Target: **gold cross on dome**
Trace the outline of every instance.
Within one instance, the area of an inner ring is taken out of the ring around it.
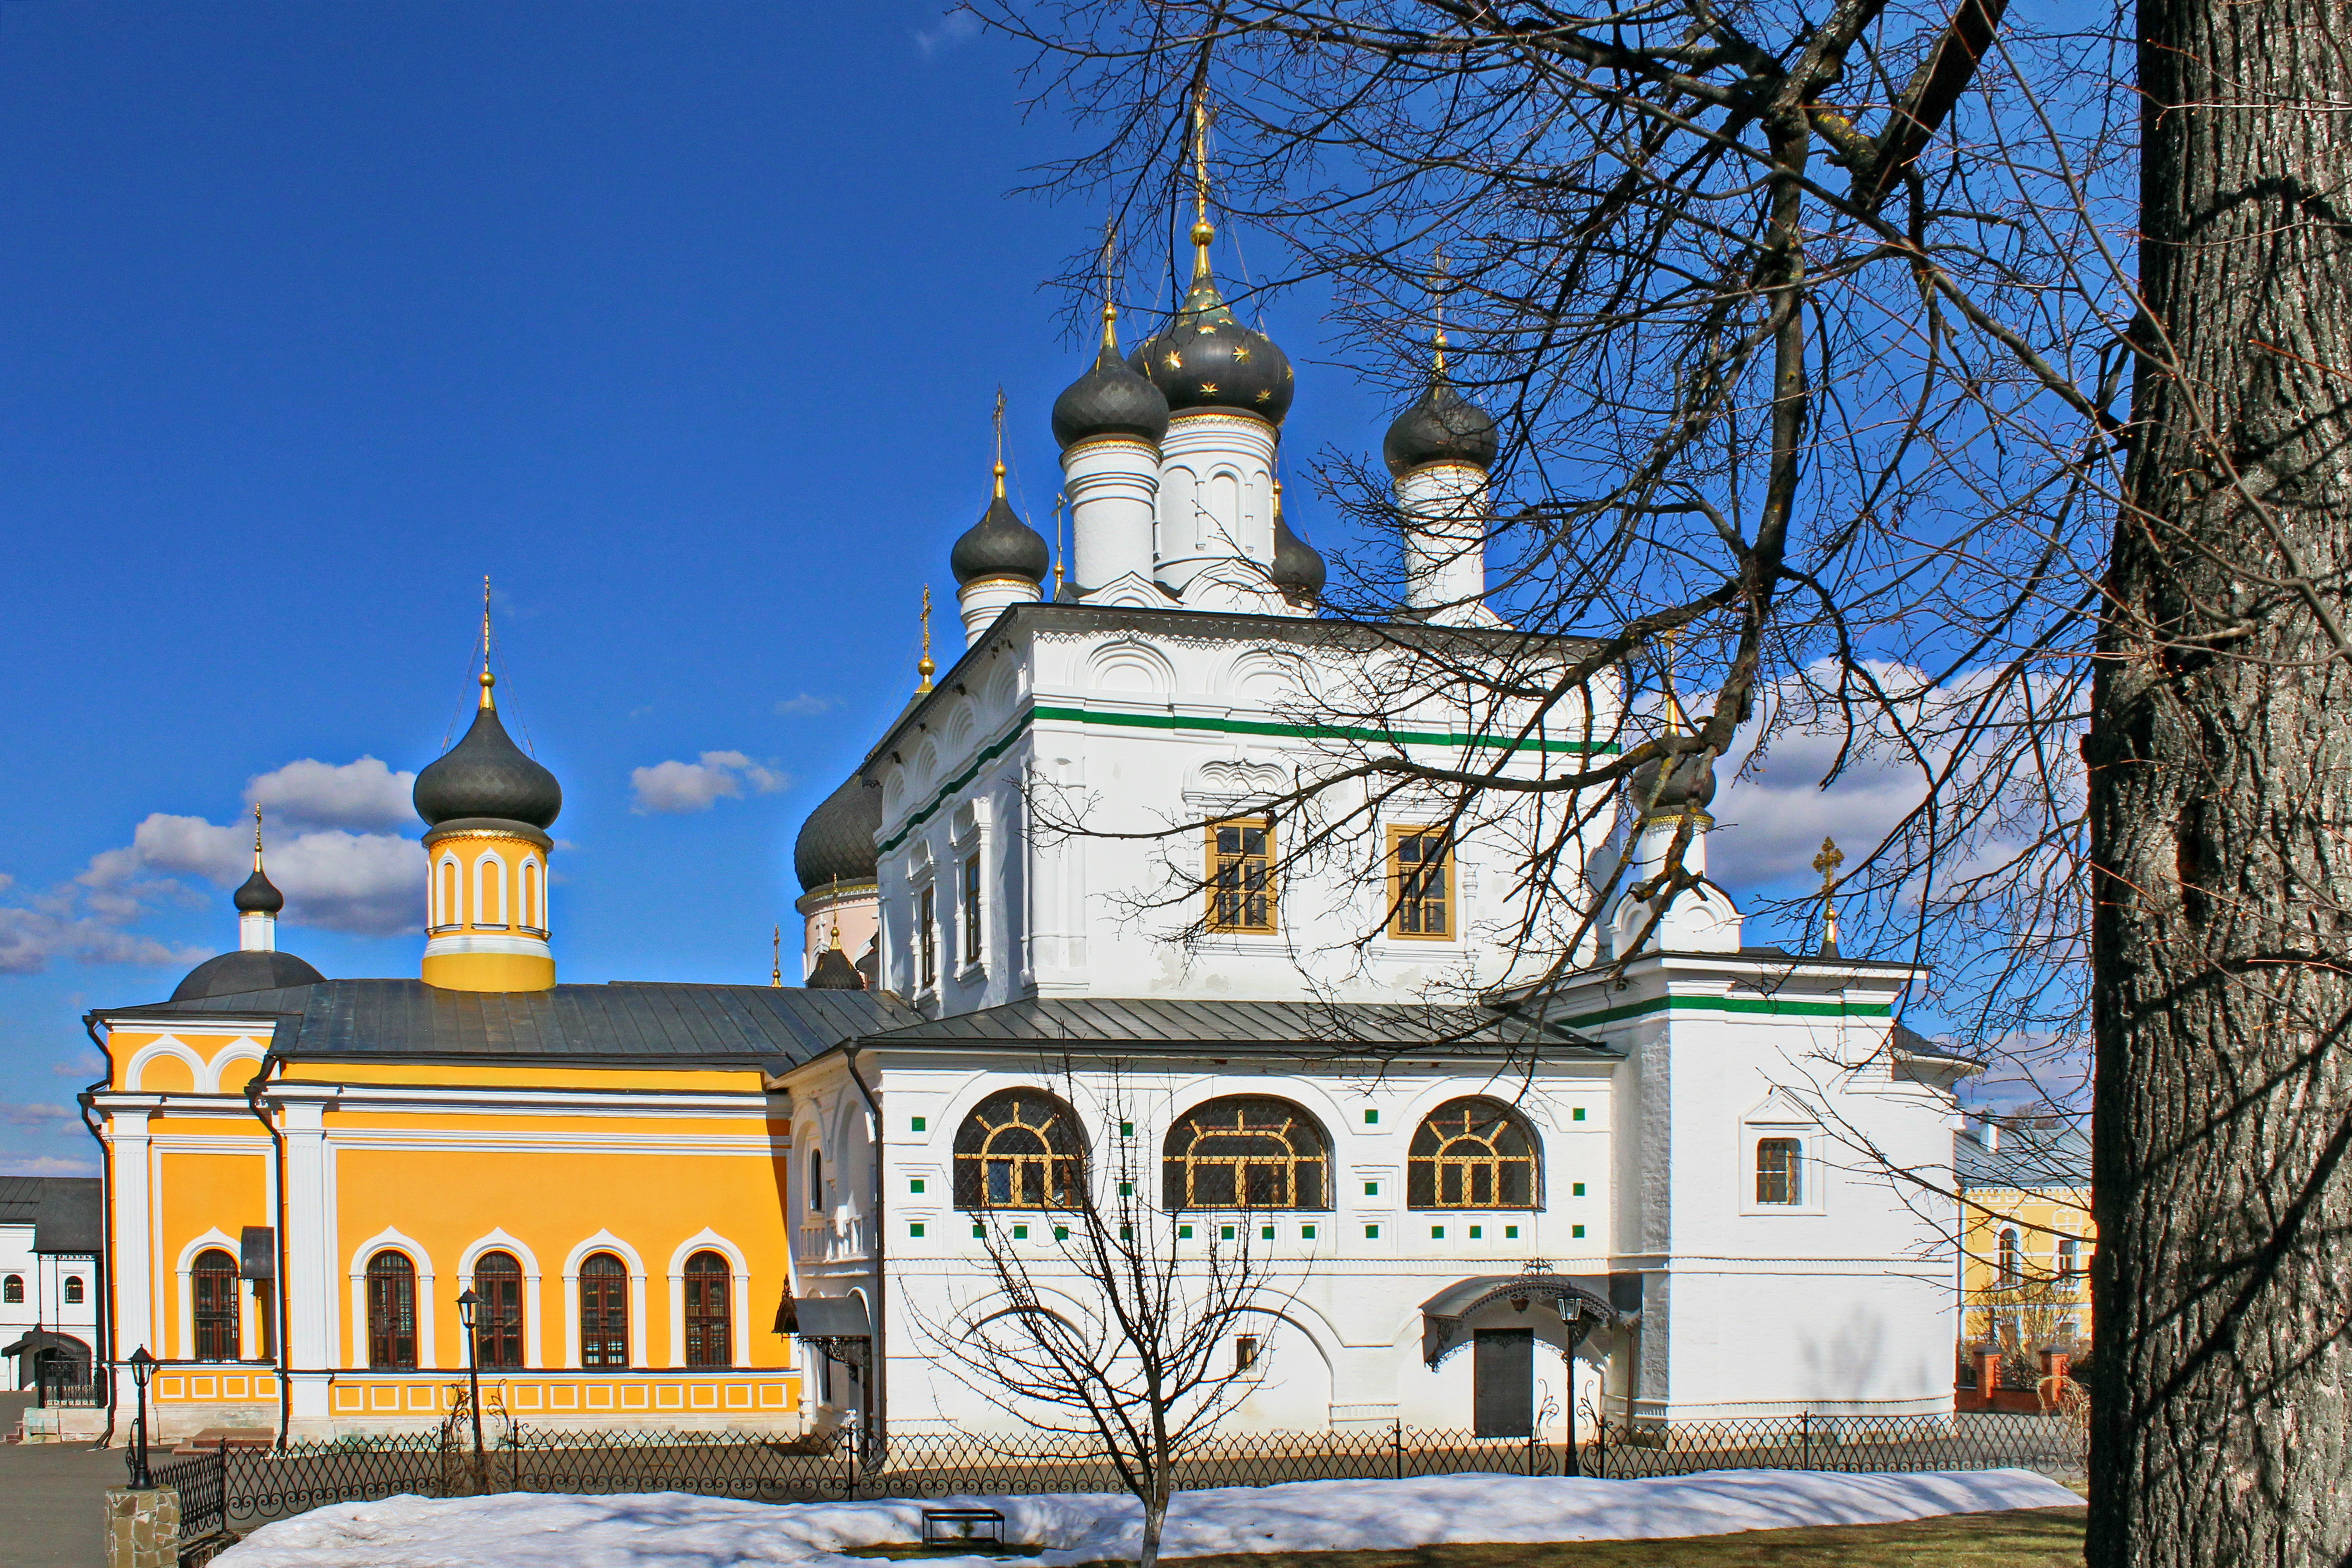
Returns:
[[[1822,877],[1822,890],[1825,896],[1833,891],[1838,869],[1845,863],[1846,858],[1835,844],[1833,838],[1825,837],[1821,850],[1813,858],[1810,865]]]

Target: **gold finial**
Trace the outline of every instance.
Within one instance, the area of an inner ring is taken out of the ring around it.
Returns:
[[[1847,858],[1831,837],[1825,836],[1821,850],[1811,861],[1811,868],[1822,876],[1822,895],[1823,902],[1824,934],[1824,952],[1835,953],[1837,942],[1837,911],[1834,898],[1838,871]]]
[[[782,984],[781,957],[781,927],[779,923],[774,929],[772,953],[772,986],[780,988]]]
[[[929,585],[925,584],[922,591],[921,612],[921,656],[918,663],[919,679],[918,694],[926,693],[932,689],[932,679],[936,667],[930,656],[930,631],[931,598]]]
[[[263,819],[263,808],[257,804],[253,807],[254,829],[254,871],[258,874],[262,870],[263,850],[262,826]]]
[[[1204,81],[1195,92],[1193,110],[1193,176],[1196,218],[1190,236],[1196,248],[1193,279],[1196,283],[1210,277],[1209,246],[1216,232],[1208,216],[1208,177],[1206,159],[1206,138],[1209,116],[1206,105],[1206,85]]]
[[[1055,504],[1055,516],[1056,526],[1055,548],[1054,576],[1056,600],[1064,580],[1064,563],[1066,554],[1064,521],[1066,513],[1067,498],[1066,492],[1056,491]]]
[[[834,952],[841,952],[839,919],[838,921],[838,878],[837,873],[831,880],[831,898],[829,905],[830,928],[829,949]]]
[[[484,710],[495,709],[492,692],[496,679],[491,670],[491,579],[486,574],[484,581],[482,644],[483,666],[479,678],[481,691],[478,707]]]
[[[1118,352],[1117,331],[1117,309],[1114,298],[1113,277],[1115,263],[1116,229],[1112,219],[1107,218],[1102,249],[1101,267],[1103,299],[1101,316],[1103,326],[1103,348],[1115,355]]]
[[[1446,371],[1445,353],[1448,342],[1444,326],[1444,310],[1448,282],[1448,276],[1443,246],[1435,250],[1433,270],[1432,288],[1434,295],[1433,314],[1433,353],[1434,375],[1442,380]]]
[[[1005,398],[1001,384],[996,393],[993,414],[995,457],[993,468],[995,499],[1004,499],[1004,482],[1005,466],[1003,460],[1003,436]]]

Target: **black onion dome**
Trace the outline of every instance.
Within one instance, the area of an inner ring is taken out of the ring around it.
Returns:
[[[1128,361],[1160,391],[1170,409],[1218,408],[1249,412],[1278,425],[1289,408],[1295,389],[1292,367],[1285,353],[1267,337],[1241,324],[1224,300],[1204,262],[1198,266],[1182,305],[1161,332],[1138,346]]]
[[[1494,462],[1499,445],[1496,422],[1485,410],[1461,395],[1441,370],[1434,374],[1422,397],[1395,418],[1383,441],[1383,457],[1391,474],[1400,476],[1415,468],[1440,461],[1461,463],[1485,469]]]
[[[263,991],[300,987],[322,983],[325,977],[309,963],[290,953],[279,952],[233,951],[208,959],[191,971],[173,992],[170,1001],[181,1002]]]
[[[804,822],[794,844],[794,869],[803,892],[813,892],[835,883],[870,883],[877,879],[877,856],[874,841],[882,819],[881,791],[866,785],[855,773],[820,804]]]
[[[1054,437],[1064,450],[1092,437],[1113,435],[1132,436],[1156,443],[1165,436],[1170,417],[1169,404],[1162,392],[1121,356],[1107,321],[1105,340],[1093,367],[1062,393],[1053,406],[1051,420]]]
[[[411,795],[417,813],[431,826],[467,816],[515,820],[544,830],[562,810],[562,789],[553,774],[517,747],[505,731],[494,707],[480,707],[472,726],[455,747],[418,773]]]
[[[1327,581],[1328,570],[1324,558],[1313,547],[1291,531],[1277,508],[1275,524],[1275,545],[1270,576],[1275,585],[1295,603],[1319,599]]]
[[[1712,802],[1717,784],[1712,758],[1701,753],[1683,753],[1676,756],[1662,787],[1658,778],[1665,759],[1654,757],[1637,766],[1631,778],[1631,799],[1635,812],[1650,816],[1678,815],[1687,807],[1704,811]]]
[[[960,585],[985,577],[1017,576],[1041,584],[1050,568],[1050,552],[1045,539],[1019,518],[1003,494],[1001,488],[982,517],[954,543],[950,557],[950,571]]]
[[[805,983],[805,988],[836,990],[865,990],[866,982],[857,969],[838,947],[828,947],[821,955]]]
[[[278,913],[284,906],[284,897],[268,879],[257,865],[251,876],[236,890],[233,897],[234,907],[241,913],[257,912]]]

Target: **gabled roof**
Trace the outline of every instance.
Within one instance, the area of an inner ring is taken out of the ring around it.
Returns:
[[[33,1251],[43,1254],[78,1254],[97,1252],[102,1246],[102,1183],[97,1177],[0,1177],[0,1224],[32,1225],[35,1232]]]
[[[559,985],[538,993],[476,993],[442,989],[414,980],[335,980],[307,986],[106,1011],[109,1021],[163,1024],[209,1016],[234,1018],[277,1017],[273,1048],[294,1059],[373,1059],[564,1060],[615,1066],[687,1068],[711,1065],[761,1065],[772,1069],[806,1059],[851,1037],[915,1023],[920,1016],[887,993],[815,991],[772,986],[626,983]]]
[[[2090,1137],[2082,1129],[2003,1126],[1998,1132],[1995,1147],[1989,1148],[1974,1128],[1955,1135],[1955,1171],[1963,1189],[2086,1189],[2092,1184]]]
[[[1612,1060],[1622,1054],[1559,1026],[1542,1026],[1493,1008],[1401,1004],[1087,998],[1027,1000],[866,1035],[862,1044],[875,1047],[1097,1047],[1167,1053],[1206,1049],[1231,1055],[1403,1057],[1421,1052],[1526,1055],[1530,1049]]]

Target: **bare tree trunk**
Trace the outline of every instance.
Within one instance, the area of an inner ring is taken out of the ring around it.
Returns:
[[[2352,669],[2342,640],[2352,536],[2352,270],[2346,233],[2352,133],[2352,30],[2342,9],[2266,0],[2141,0],[2144,222],[2134,446],[2115,549],[2090,742],[2095,968],[2097,1369],[2088,1561],[2097,1568],[2342,1563],[2352,1554],[2352,1514],[2339,1501],[2352,1462],[2352,1346],[2346,1342],[2352,1223],[2352,984],[2344,968],[2352,942]]]

